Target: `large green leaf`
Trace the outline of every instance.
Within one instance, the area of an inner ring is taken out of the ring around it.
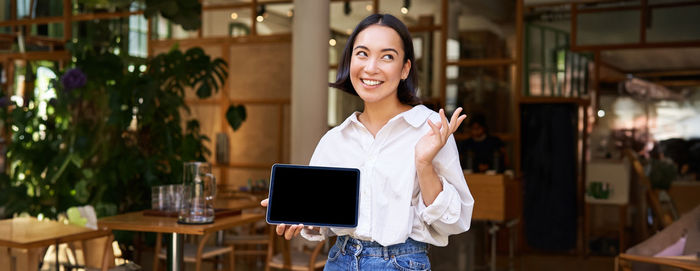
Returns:
[[[232,128],[235,131],[239,129],[242,124],[246,119],[246,110],[244,106],[242,105],[231,105],[227,110],[226,114],[226,118],[229,124]]]

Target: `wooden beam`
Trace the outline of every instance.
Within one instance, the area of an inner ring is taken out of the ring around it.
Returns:
[[[249,8],[254,5],[251,3],[228,3],[224,4],[217,4],[202,6],[202,11],[216,10],[227,9],[246,8]]]
[[[176,43],[177,43],[184,47],[193,46],[214,45],[222,43],[227,43],[231,44],[240,43],[244,43],[248,44],[255,43],[268,43],[291,42],[291,34],[277,34],[275,35],[253,36],[229,37],[214,37],[194,38],[180,39],[158,40],[152,40],[152,46],[156,48],[161,48],[163,47],[168,48],[172,47]]]
[[[570,47],[572,48],[576,46],[577,42],[577,13],[578,15],[577,8],[577,4],[573,3],[571,5],[571,19],[570,23],[571,27],[570,32]]]
[[[42,51],[40,52],[13,53],[5,54],[0,54],[0,61],[4,61],[10,59],[21,59],[29,61],[36,60],[56,60],[54,61],[70,59],[71,55],[68,51]]]
[[[632,74],[636,77],[662,77],[685,76],[700,76],[700,69],[693,69],[689,70],[685,70],[665,71],[659,71],[637,72],[633,72]]]
[[[520,102],[522,98],[524,63],[524,57],[523,53],[524,49],[524,0],[516,0],[516,39],[515,64],[516,68],[514,81],[515,85],[512,92],[513,93],[512,97],[514,109],[513,110],[513,116],[515,138],[513,151],[515,156],[512,159],[514,166],[515,174],[516,178],[522,176],[521,167],[521,130],[520,107]]]
[[[455,61],[448,61],[447,64],[449,66],[459,66],[463,67],[482,66],[496,66],[509,65],[516,64],[516,59],[503,58],[501,59],[462,59]]]
[[[63,34],[63,41],[67,43],[71,40],[72,36],[72,9],[71,0],[63,0],[63,15],[64,19],[63,26],[64,33]]]
[[[572,43],[570,50],[575,52],[582,51],[614,50],[637,49],[642,49],[665,48],[677,48],[696,47],[700,47],[700,40],[696,40],[694,41],[670,42],[637,43],[620,44],[600,45],[589,45],[577,46]]]
[[[439,91],[438,89],[440,95],[439,99],[440,107],[444,107],[446,104],[446,81],[447,53],[446,53],[448,33],[448,0],[442,0],[441,3],[441,36],[440,45],[441,47],[439,59],[441,68],[439,72],[441,73],[439,84]]]
[[[641,0],[641,7],[640,22],[640,26],[639,31],[640,39],[639,39],[641,43],[646,43],[646,26],[648,22],[648,17],[650,10],[648,9],[648,5],[647,0]]]
[[[257,36],[257,19],[256,21],[258,8],[257,5],[257,0],[252,0],[251,11],[251,30],[250,35],[255,36]]]
[[[649,7],[653,9],[658,8],[670,8],[674,7],[693,6],[700,5],[700,1],[688,1],[684,2],[666,3],[652,4],[648,4]]]
[[[685,87],[696,86],[700,86],[700,80],[661,80],[659,81],[652,81],[655,83],[663,86],[670,87]]]
[[[536,7],[561,6],[563,5],[576,4],[585,4],[600,3],[604,3],[617,2],[621,0],[575,0],[573,1],[558,1],[554,2],[538,3],[525,5],[524,7],[530,9]]]
[[[125,11],[123,12],[108,12],[100,13],[84,14],[80,14],[72,16],[73,21],[86,21],[93,20],[110,19],[114,19],[132,16],[135,15],[142,15],[144,11]]]
[[[418,25],[416,26],[409,26],[407,27],[410,33],[423,32],[440,31],[442,27],[440,26],[442,25],[432,25],[426,26]]]
[[[595,62],[598,62],[601,67],[604,67],[615,71],[624,74],[628,73],[619,68],[615,66],[614,65],[602,60],[600,57],[601,56],[598,56],[598,60]],[[595,51],[594,54],[600,55],[600,51]]]
[[[546,103],[553,104],[570,103],[582,105],[586,105],[590,104],[590,100],[581,98],[554,97],[550,97],[544,96],[540,97],[536,96],[531,96],[527,97],[522,97],[520,101],[521,104],[529,104]]]
[[[610,7],[592,8],[580,9],[579,8],[578,13],[584,14],[597,13],[611,12],[622,11],[635,10],[639,10],[643,8],[641,5],[635,5],[633,6],[624,6]]]

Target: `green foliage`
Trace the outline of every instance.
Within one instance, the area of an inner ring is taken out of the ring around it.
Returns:
[[[0,198],[6,214],[25,212],[35,216],[41,213],[48,217],[52,217],[72,206],[90,204],[94,206],[99,216],[150,208],[150,186],[180,182],[183,161],[197,160],[203,161],[210,152],[202,143],[211,139],[200,133],[199,121],[182,119],[181,112],[188,112],[184,94],[187,89],[195,89],[199,98],[207,98],[219,90],[228,76],[226,63],[220,59],[212,59],[199,48],[192,48],[183,53],[175,49],[147,60],[148,69],[143,73],[136,69],[130,73],[123,59],[111,53],[79,44],[70,44],[75,61],[70,69],[56,72],[59,77],[82,73],[86,79],[80,87],[70,87],[66,80],[53,80],[52,85],[56,91],[56,98],[49,101],[32,100],[24,105],[14,105],[0,108],[0,118],[11,136],[7,154],[8,171],[0,176]],[[237,124],[235,131],[245,118],[245,109],[240,106],[231,106],[239,113],[242,109],[243,114],[228,120]]]
[[[186,30],[198,30],[201,26],[201,11],[202,7],[198,0],[179,0],[175,1],[171,0],[146,0],[146,8],[143,15],[148,18],[160,13],[160,15],[174,23],[181,25]]]
[[[662,159],[651,159],[648,166],[649,168],[649,179],[653,188],[656,189],[668,190],[670,187],[672,181],[676,180],[678,176],[677,169],[674,163],[668,160]]]

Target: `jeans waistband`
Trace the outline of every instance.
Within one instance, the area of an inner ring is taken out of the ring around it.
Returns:
[[[388,258],[392,256],[404,255],[404,254],[427,253],[427,244],[425,243],[419,242],[409,238],[404,243],[387,246],[383,246],[377,242],[360,240],[345,235],[338,237],[335,245],[339,247],[342,253],[350,253],[359,256],[371,256]]]

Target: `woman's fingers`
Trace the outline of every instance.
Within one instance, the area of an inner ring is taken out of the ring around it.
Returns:
[[[260,204],[262,207],[266,207],[268,206],[268,202],[269,198],[267,198],[263,200],[260,202]]]
[[[297,236],[300,232],[302,228],[303,230],[303,225],[295,225],[291,226],[286,230],[284,235],[285,239],[290,240],[295,236]]]
[[[277,235],[281,235],[280,236],[284,234],[286,226],[284,224],[280,224],[276,226],[276,231]]]
[[[440,108],[439,113],[441,119],[441,123],[442,123],[446,124],[444,125],[440,128],[445,128],[440,130],[442,136],[443,142],[445,142],[447,137],[449,136],[450,126],[445,114],[445,110]]]
[[[281,224],[277,225],[276,230],[277,235],[283,236],[285,239],[290,240],[295,236],[299,235],[304,226],[300,224],[298,225],[290,225]]]
[[[439,126],[436,124],[432,123],[432,121],[431,120],[427,120],[428,124],[431,128],[434,134],[439,135],[441,134],[440,130],[441,124]]]

